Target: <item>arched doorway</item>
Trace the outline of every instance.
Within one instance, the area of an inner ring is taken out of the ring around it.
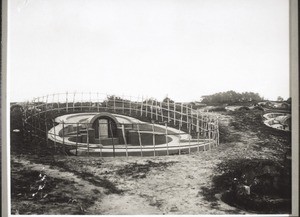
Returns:
[[[95,137],[98,138],[115,138],[118,136],[117,133],[117,125],[114,120],[109,117],[98,117],[93,123],[92,127],[95,131]]]
[[[118,136],[118,126],[119,124],[116,118],[112,115],[108,113],[100,113],[92,118],[90,122],[92,125],[92,127],[95,131],[95,138],[99,139],[99,138],[103,139],[108,138],[117,138]]]

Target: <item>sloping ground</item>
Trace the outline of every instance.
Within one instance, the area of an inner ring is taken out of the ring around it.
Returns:
[[[221,114],[221,145],[210,151],[181,155],[154,157],[110,158],[47,156],[41,157],[37,155],[14,152],[12,159],[12,178],[16,181],[12,187],[12,213],[29,214],[58,214],[179,214],[245,214],[250,212],[230,206],[220,200],[220,193],[229,188],[227,183],[220,183],[217,187],[215,180],[226,172],[224,165],[232,169],[230,162],[238,160],[266,159],[276,162],[281,162],[289,145],[288,135],[277,135],[265,128],[261,121],[261,114],[251,111],[247,113],[239,112]],[[37,182],[39,178],[18,183],[27,174],[46,174],[49,180],[49,187],[43,194],[43,189],[38,193],[39,197],[32,199],[28,194],[24,197],[24,192],[30,192],[30,186]],[[21,169],[25,174],[20,173]],[[44,199],[45,194],[49,194]]]
[[[209,151],[205,153],[172,157],[142,158],[138,157],[129,159],[115,158],[106,158],[102,160],[98,158],[92,158],[88,160],[73,157],[66,159],[60,159],[50,167],[44,164],[33,163],[23,159],[13,158],[13,164],[18,163],[22,166],[22,171],[41,171],[49,177],[57,179],[56,187],[51,192],[45,192],[49,195],[44,199],[40,199],[30,200],[30,197],[26,199],[22,199],[22,195],[14,194],[12,205],[12,213],[29,214],[37,213],[52,214],[79,214],[77,213],[86,214],[201,214],[244,213],[219,201],[213,204],[205,199],[201,192],[203,186],[210,187],[210,179],[213,172],[213,165],[210,161]],[[122,192],[121,193],[108,190],[100,184],[95,185],[97,179],[105,180],[112,185]],[[58,180],[64,180],[65,183],[61,184]],[[60,196],[63,200],[59,199]]]

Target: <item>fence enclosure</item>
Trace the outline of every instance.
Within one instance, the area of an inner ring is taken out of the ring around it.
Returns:
[[[67,92],[43,96],[34,99],[24,105],[23,120],[23,131],[26,137],[37,138],[45,142],[47,146],[51,146],[55,149],[69,154],[71,149],[76,151],[72,153],[77,155],[80,150],[86,149],[88,155],[96,150],[98,155],[102,157],[108,147],[102,146],[100,138],[96,143],[90,140],[91,131],[87,130],[91,127],[83,123],[63,121],[57,122],[54,120],[60,116],[67,114],[99,112],[107,112],[132,117],[148,123],[147,124],[135,123],[130,125],[126,124],[121,124],[120,131],[120,139],[123,143],[116,145],[113,137],[111,141],[112,151],[112,156],[117,156],[121,149],[126,151],[124,156],[130,156],[132,151],[135,155],[146,156],[151,148],[151,156],[161,155],[180,154],[186,152],[190,153],[193,151],[207,150],[219,144],[219,137],[218,118],[213,114],[207,112],[201,113],[188,104],[172,102],[159,102],[153,99],[135,99],[126,96],[120,97],[97,93],[69,93]],[[136,151],[137,147],[133,147],[129,142],[125,132],[129,128],[133,130],[137,133],[139,152],[137,155]],[[72,127],[75,139],[71,146],[65,139],[66,128]],[[152,132],[149,136],[152,142],[151,144],[143,144],[143,138],[141,135],[145,134],[146,124],[147,130]],[[169,138],[174,138],[179,137],[177,147],[169,145]],[[165,140],[164,146],[160,146],[158,133],[164,136]],[[84,144],[79,140],[79,134],[87,136]],[[57,125],[60,125],[62,130],[57,132]],[[156,130],[165,128],[161,133]],[[163,149],[166,154],[161,154]],[[109,126],[108,130],[113,130]],[[86,132],[81,132],[84,128]]]

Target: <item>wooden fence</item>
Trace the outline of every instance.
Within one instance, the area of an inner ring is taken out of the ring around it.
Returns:
[[[166,142],[164,147],[155,145],[155,132],[153,127],[153,140],[152,155],[155,156],[161,148],[165,151],[167,155],[174,153],[174,146],[168,147],[168,137],[171,136],[168,129],[178,129],[177,133],[172,132],[172,135],[179,136],[183,132],[190,135],[188,141],[180,140],[176,150],[178,154],[186,151],[190,153],[196,149],[198,151],[201,149],[205,151],[219,144],[219,137],[218,116],[207,112],[201,113],[188,104],[166,101],[168,102],[159,102],[153,99],[128,97],[124,96],[120,97],[97,93],[70,93],[66,92],[38,97],[29,102],[24,105],[23,125],[26,136],[31,138],[35,137],[45,141],[48,146],[50,142],[53,148],[62,150],[64,153],[70,149],[76,149],[75,153],[77,156],[79,148],[86,148],[88,156],[93,150],[101,148],[99,154],[101,157],[106,148],[96,144],[90,144],[88,140],[85,144],[67,145],[64,135],[59,136],[59,132],[53,132],[49,134],[49,129],[55,129],[56,124],[61,124],[63,129],[70,124],[78,126],[81,123],[56,123],[55,118],[64,114],[77,113],[100,112],[107,112],[129,116],[150,123],[163,125],[165,128],[165,134]],[[147,151],[148,153],[151,147],[143,146],[140,137],[140,124],[136,124],[135,128],[139,134],[140,146],[140,156],[144,156]],[[126,157],[130,155],[130,150],[136,149],[136,147],[132,147],[125,143],[125,153]],[[118,151],[124,148],[124,147],[113,145],[113,156],[116,156]],[[121,129],[126,129],[124,123]],[[62,141],[57,140],[61,137]],[[51,135],[51,139],[47,138]]]

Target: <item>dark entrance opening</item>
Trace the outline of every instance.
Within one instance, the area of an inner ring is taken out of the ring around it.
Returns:
[[[117,128],[117,123],[110,117],[106,116],[102,116],[98,118],[93,122],[92,127],[93,128],[95,129],[95,137],[99,139],[99,138],[103,139],[108,138],[116,138],[118,137]]]

